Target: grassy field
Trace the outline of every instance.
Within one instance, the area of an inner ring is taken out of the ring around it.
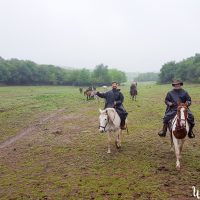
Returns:
[[[192,195],[192,185],[200,190],[200,148],[199,144],[200,116],[200,85],[185,85],[185,89],[190,92],[193,102],[191,109],[195,116],[196,126],[194,130],[196,134],[196,139],[187,139],[184,145],[181,162],[183,167],[179,173],[175,168],[175,154],[169,151],[170,147],[169,133],[166,138],[159,138],[157,132],[162,128],[162,118],[165,110],[164,99],[167,91],[171,89],[171,85],[139,84],[137,101],[133,102],[129,96],[128,87],[124,86],[121,89],[125,96],[124,105],[128,112],[129,133],[124,132],[124,137],[121,150],[117,150],[113,142],[111,155],[107,155],[107,135],[98,133],[98,108],[103,108],[104,104],[103,100],[99,101],[86,101],[84,96],[78,92],[78,88],[72,87],[37,86],[33,87],[0,87],[0,199],[10,200],[41,199],[55,200],[70,199],[100,199],[104,200],[119,199],[178,199],[182,200],[195,199]],[[13,142],[9,139],[14,137]]]

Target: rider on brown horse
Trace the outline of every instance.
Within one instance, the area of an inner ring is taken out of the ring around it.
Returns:
[[[130,87],[130,95],[133,97],[137,95],[137,82],[133,82]]]
[[[96,95],[102,98],[105,98],[105,108],[115,108],[121,120],[121,128],[122,130],[126,129],[125,126],[125,121],[128,114],[123,106],[124,97],[122,93],[121,94],[120,89],[117,89],[118,84],[116,83],[118,82],[113,81],[112,84],[112,90],[109,91],[104,93],[97,92]]]
[[[189,95],[181,86],[183,86],[183,82],[179,80],[174,80],[176,81],[173,81],[172,85],[174,88],[174,89],[167,93],[167,95],[165,99],[165,103],[167,106],[164,118],[163,119],[163,130],[161,130],[158,134],[159,136],[164,137],[166,136],[167,128],[168,124],[175,116],[177,112],[178,103],[186,103],[188,107],[191,105],[191,98]],[[190,125],[188,136],[190,138],[194,138],[195,136],[192,130],[195,124],[194,121],[194,117],[191,111],[188,108],[188,121]]]

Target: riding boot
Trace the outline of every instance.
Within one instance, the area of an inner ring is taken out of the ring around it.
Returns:
[[[125,123],[125,119],[124,119],[120,121],[122,122],[121,123],[120,126],[121,130],[126,130]]]
[[[195,138],[195,135],[192,130],[194,126],[194,124],[190,124],[188,135],[189,138]]]
[[[166,136],[167,128],[167,124],[165,122],[163,125],[163,129],[157,134],[161,137],[165,137]]]

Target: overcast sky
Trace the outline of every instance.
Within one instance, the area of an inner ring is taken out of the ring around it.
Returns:
[[[151,71],[158,72],[164,63],[172,60],[179,61],[200,52],[200,0],[0,0],[0,56],[6,59],[15,58],[27,60],[31,60],[39,64],[51,64],[79,68],[86,68],[90,69],[101,63],[107,65],[111,68],[115,68],[129,72],[144,72]]]

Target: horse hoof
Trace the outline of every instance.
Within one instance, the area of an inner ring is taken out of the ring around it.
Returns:
[[[116,148],[119,149],[121,148],[121,145],[116,145]]]
[[[109,150],[106,152],[109,154],[111,154],[111,151]]]
[[[119,144],[116,140],[115,142],[116,148],[119,149],[121,148],[121,144]]]
[[[180,169],[180,166],[176,166],[177,171],[180,171],[181,167]]]

